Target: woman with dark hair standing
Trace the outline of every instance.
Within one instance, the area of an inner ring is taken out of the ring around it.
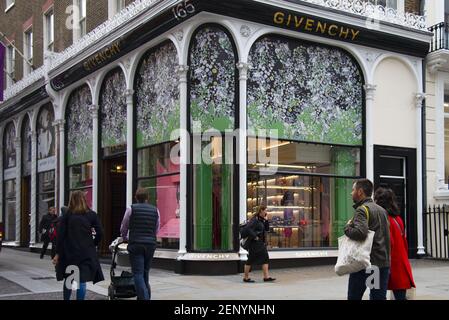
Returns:
[[[404,224],[400,216],[400,212],[396,201],[394,192],[390,189],[378,188],[375,193],[374,199],[376,203],[387,211],[389,217],[390,229],[391,255],[391,265],[388,290],[392,290],[396,300],[406,300],[406,293],[407,289],[415,288],[415,284],[413,278],[411,266],[408,257],[408,246],[405,231]]]
[[[72,283],[66,283],[73,280],[70,276],[76,277],[79,275],[79,279],[77,279],[77,300],[84,300],[86,293],[86,283],[92,281],[94,284],[104,280],[104,278],[97,254],[97,247],[101,239],[103,234],[98,215],[88,207],[85,195],[83,191],[74,191],[71,195],[68,209],[61,219],[58,231],[56,255],[52,262],[56,265],[58,281],[64,281],[64,300],[70,300]],[[76,270],[78,274],[72,274]]]
[[[256,214],[248,223],[247,229],[249,236],[247,241],[250,241],[248,249],[248,259],[244,267],[244,273],[245,273],[243,281],[247,283],[256,282],[248,277],[252,266],[253,265],[262,265],[262,268],[265,282],[271,282],[277,280],[269,276],[269,257],[265,241],[265,232],[269,232],[269,223],[267,219],[267,210],[266,206],[261,206]]]

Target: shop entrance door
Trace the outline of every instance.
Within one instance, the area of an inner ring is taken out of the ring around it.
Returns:
[[[121,156],[110,159],[106,159],[103,161],[102,190],[101,213],[100,211],[101,220],[104,230],[104,236],[100,246],[100,250],[102,254],[109,254],[109,244],[115,239],[120,236],[120,228],[122,219],[126,209],[126,156]]]
[[[417,251],[416,206],[416,199],[417,195],[416,186],[416,149],[399,148],[380,146],[375,146],[375,159],[374,163],[375,177],[375,190],[379,187],[388,188],[392,189],[396,196],[397,203],[399,207],[401,217],[404,222],[409,245],[409,256],[414,257]]]
[[[30,228],[31,206],[31,177],[27,176],[22,179],[21,205],[21,228],[20,245],[23,247],[28,247],[30,242]]]

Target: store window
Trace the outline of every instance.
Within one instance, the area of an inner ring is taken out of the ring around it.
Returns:
[[[157,236],[158,240],[158,247],[166,249],[179,249],[179,241],[180,225],[179,214],[180,206],[179,197],[180,175],[179,160],[176,152],[171,156],[171,151],[175,149],[178,137],[171,134],[180,128],[180,116],[179,83],[176,71],[178,66],[178,57],[176,49],[172,42],[166,42],[145,54],[140,63],[136,75],[135,85],[136,97],[136,122],[137,172],[137,186],[147,189],[150,195],[150,203],[156,206],[160,213],[160,230]]]
[[[55,206],[55,170],[56,166],[55,149],[55,130],[53,124],[55,119],[52,104],[47,104],[42,107],[38,115],[37,126],[37,154],[38,164],[37,168],[38,172],[37,177],[37,198],[38,202],[37,211],[37,222],[41,221],[42,217],[49,212],[49,208]],[[36,225],[36,236],[38,233],[38,225]]]
[[[169,142],[138,150],[138,187],[148,189],[149,197],[149,203],[157,207],[160,213],[160,222],[161,228],[158,234],[158,243],[161,248],[172,249],[179,249],[180,213],[179,198],[180,179],[179,164],[175,164],[172,160],[179,160],[170,157],[171,150],[175,149],[176,142]]]
[[[113,18],[115,15],[125,8],[126,5],[125,0],[109,0],[108,3],[108,15],[109,19]]]
[[[103,152],[103,156],[111,156],[115,154],[126,152],[127,126],[126,84],[125,76],[120,68],[113,70],[106,75],[101,91],[100,100],[101,147]]]
[[[251,68],[248,81],[248,127],[249,131],[248,146],[248,220],[252,217],[260,205],[267,205],[271,224],[269,235],[270,248],[311,248],[336,247],[338,238],[343,234],[343,228],[352,215],[351,191],[354,180],[363,176],[363,80],[361,72],[354,59],[343,50],[278,36],[272,35],[259,39],[254,45],[250,53]]]
[[[92,115],[90,108],[92,101],[90,90],[88,86],[84,86],[77,89],[72,93],[67,106],[66,115],[67,137],[67,152],[66,156],[69,175],[69,191],[80,190],[84,190],[87,196],[89,206],[92,206],[92,174],[93,130]]]
[[[192,190],[193,222],[193,250],[216,250],[223,251],[234,250],[233,239],[234,191],[234,170],[235,156],[231,152],[235,146],[233,140],[229,145],[223,137],[224,132],[235,130],[236,100],[237,56],[232,39],[225,30],[217,26],[205,26],[197,31],[193,38],[189,55],[190,75],[190,126],[194,141],[202,141],[200,149],[193,149],[192,178],[190,182]],[[216,134],[210,134],[210,130],[214,130]]]
[[[3,149],[3,171],[4,169],[3,177],[4,181],[3,188],[3,211],[4,233],[4,241],[16,241],[16,149],[15,145],[16,135],[16,130],[14,125],[11,121],[6,127],[4,132]]]
[[[249,159],[253,158],[258,160],[253,164],[249,163],[248,172],[248,209],[247,218],[250,219],[261,205],[267,205],[271,227],[268,237],[271,248],[299,248],[332,247],[337,246],[337,240],[343,233],[343,228],[352,215],[352,200],[350,196],[354,180],[360,177],[361,164],[360,162],[361,148],[293,142],[249,138]],[[278,160],[275,164],[261,161],[256,154],[265,154],[267,144],[271,152],[276,151]]]

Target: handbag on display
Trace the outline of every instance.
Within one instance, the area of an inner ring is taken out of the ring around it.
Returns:
[[[355,241],[344,235],[338,239],[338,244],[339,248],[338,253],[338,259],[335,267],[335,271],[337,275],[341,276],[361,271],[371,267],[370,257],[375,233],[374,231],[369,230],[367,238],[363,241]],[[369,223],[369,211],[366,206],[363,206],[367,215],[367,220]]]

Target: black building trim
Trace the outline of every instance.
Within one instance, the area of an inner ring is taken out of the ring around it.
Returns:
[[[249,0],[190,0],[195,10],[182,19],[176,13],[176,6],[161,13],[152,20],[130,32],[104,47],[66,71],[53,78],[50,83],[53,89],[57,91],[61,90],[118,59],[137,48],[198,14],[203,11],[209,12],[272,26],[344,42],[381,49],[393,52],[424,58],[429,51],[430,43],[426,42],[359,27],[290,10]],[[414,31],[423,34],[427,34],[421,31]]]

